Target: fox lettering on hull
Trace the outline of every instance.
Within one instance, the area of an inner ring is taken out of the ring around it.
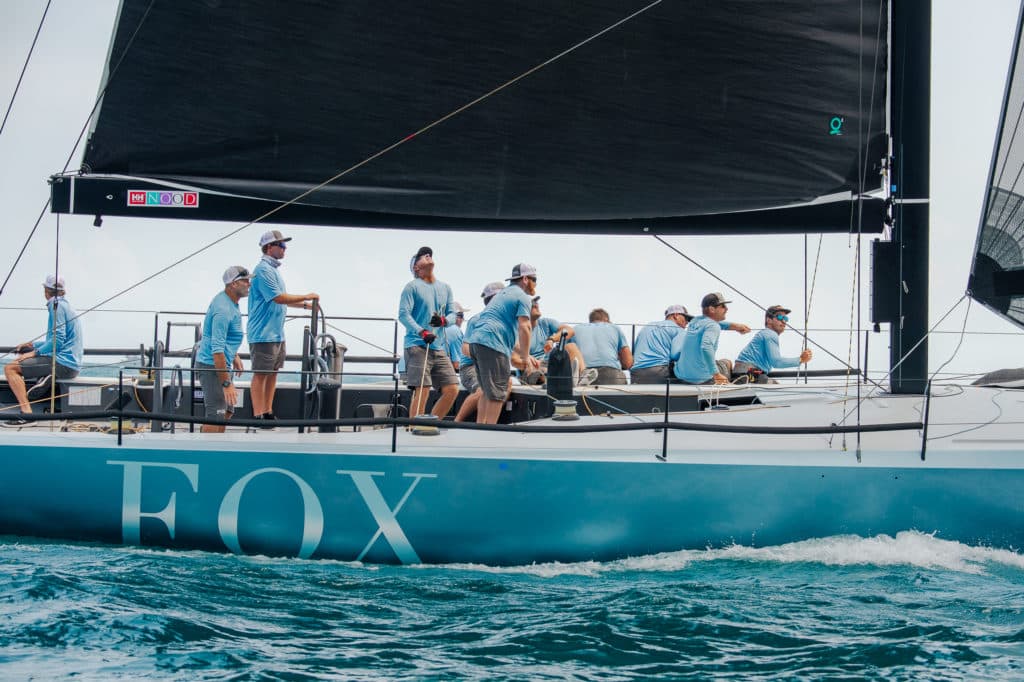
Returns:
[[[195,463],[107,460],[106,464],[123,468],[121,515],[122,540],[127,545],[142,545],[141,523],[143,519],[155,519],[165,527],[170,538],[174,541],[178,526],[179,493],[200,496],[199,464]],[[301,543],[297,555],[300,559],[312,557],[331,528],[332,519],[325,514],[320,497],[307,481],[293,471],[277,467],[264,467],[252,471],[235,480],[224,492],[214,519],[220,539],[228,550],[237,554],[246,553],[239,540],[240,512],[246,489],[256,478],[272,476],[282,477],[300,492],[302,509]],[[376,481],[386,476],[386,472],[340,469],[335,472],[342,484],[351,486],[377,526],[360,551],[355,552],[351,559],[362,561],[382,538],[399,561],[405,564],[419,563],[420,559],[397,517],[422,480],[437,478],[437,474],[410,472],[400,474],[408,482],[401,497],[392,506],[386,500]],[[159,510],[142,510],[144,471],[156,469],[178,471],[182,479],[180,489],[169,491],[166,504]]]

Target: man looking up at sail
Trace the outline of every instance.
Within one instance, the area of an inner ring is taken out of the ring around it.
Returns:
[[[767,376],[775,368],[795,367],[812,359],[812,351],[808,348],[803,350],[798,357],[781,357],[779,345],[779,337],[786,329],[791,311],[778,304],[765,309],[765,328],[759,331],[740,353],[733,367],[732,380],[745,376],[757,383],[776,383]]]
[[[48,275],[43,284],[48,316],[45,340],[22,343],[15,349],[19,353],[14,361],[5,366],[4,371],[8,384],[18,403],[22,414],[32,414],[25,380],[31,380],[36,384],[48,385],[47,379],[53,376],[57,381],[75,378],[81,369],[83,352],[82,326],[77,314],[65,299],[65,283],[63,278],[55,275]],[[7,426],[22,426],[29,423],[21,417],[5,421]]]
[[[687,384],[728,384],[733,364],[727,359],[715,359],[721,329],[727,313],[729,301],[720,293],[715,292],[706,295],[701,301],[702,315],[690,321],[684,333],[679,334],[673,342],[672,349],[672,358],[675,362],[674,371],[675,377]],[[732,323],[727,327],[743,334],[749,333],[750,329],[746,324]]]
[[[449,285],[436,279],[434,273],[433,250],[425,245],[410,260],[409,267],[415,278],[404,287],[400,297],[398,318],[406,330],[404,341],[404,355],[407,383],[413,393],[409,416],[414,418],[423,412],[432,386],[437,386],[441,394],[431,412],[440,419],[446,416],[458,395],[458,380],[448,353],[445,339],[437,337],[439,333],[444,337],[449,317],[455,314],[453,295]]]
[[[514,351],[524,361],[524,372],[528,374],[539,369],[539,361],[530,354],[531,328],[531,310],[536,289],[537,271],[532,265],[521,263],[513,267],[509,286],[497,293],[492,300],[477,317],[479,324],[469,331],[466,338],[474,364],[477,368],[477,378],[481,395],[477,410],[477,423],[496,424],[508,392],[510,372],[510,360]]]
[[[196,358],[196,367],[204,394],[205,416],[209,419],[228,419],[232,416],[237,400],[237,393],[232,381],[232,369],[239,375],[244,368],[237,352],[243,337],[242,319],[238,301],[249,294],[251,284],[250,273],[242,266],[231,266],[223,274],[224,289],[215,296],[209,306],[203,323],[202,334]],[[204,424],[200,430],[205,433],[224,433],[225,425]]]
[[[274,420],[273,405],[277,379],[277,371],[283,367],[286,357],[284,330],[287,307],[311,309],[318,303],[319,297],[317,293],[291,294],[286,292],[284,281],[279,272],[279,268],[286,253],[287,243],[293,238],[285,237],[279,230],[269,230],[261,236],[259,243],[263,256],[252,272],[252,283],[249,303],[247,333],[252,361],[253,376],[250,389],[254,419]],[[264,428],[272,428],[271,422]]]

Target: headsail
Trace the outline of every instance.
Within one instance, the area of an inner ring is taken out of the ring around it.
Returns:
[[[189,218],[250,220],[374,155],[519,76],[525,76],[304,198],[271,221],[397,227],[609,232],[848,231],[862,171],[871,190],[879,188],[878,173],[867,169],[885,155],[888,5],[881,0],[857,4],[842,0],[774,2],[613,2],[425,3],[406,0],[342,3],[324,0],[175,3],[123,0],[110,54],[109,77],[74,192],[66,181],[55,186],[56,211]],[[170,203],[131,202],[129,192],[165,189]],[[881,200],[874,200],[865,212],[864,231],[878,231],[882,222]],[[178,192],[201,191],[195,206],[175,202]]]
[[[1024,21],[1019,18],[1013,58],[1010,67],[1001,119],[969,284],[969,293],[973,298],[1020,326],[1024,326],[1024,130],[1020,129],[1024,121],[1024,51],[1021,40],[1021,31]]]

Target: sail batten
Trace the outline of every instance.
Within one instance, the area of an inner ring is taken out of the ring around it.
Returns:
[[[863,9],[844,1],[662,3],[623,21],[648,3],[530,1],[496,9],[487,3],[362,2],[225,0],[203,3],[156,3],[140,27],[148,2],[124,0],[110,55],[121,63],[109,84],[82,165],[97,176],[126,175],[196,185],[270,202],[286,202],[525,73],[530,74],[301,200],[331,222],[393,226],[422,222],[500,229],[523,222],[543,230],[574,222],[610,228],[621,221],[713,222],[722,214],[776,210],[857,188],[858,155],[875,166],[886,148],[884,101],[887,49],[878,0]],[[848,231],[848,219],[821,224],[820,209],[789,221],[788,231]],[[864,230],[881,229],[881,212],[872,210]],[[126,212],[112,205],[106,215]]]

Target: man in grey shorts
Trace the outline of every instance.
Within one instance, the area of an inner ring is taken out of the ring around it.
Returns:
[[[263,256],[252,272],[252,284],[249,304],[247,333],[252,361],[253,376],[250,387],[253,415],[255,419],[274,420],[273,404],[278,372],[283,366],[286,358],[284,330],[287,307],[310,310],[320,301],[317,293],[295,294],[287,293],[279,268],[286,254],[287,244],[291,239],[277,230],[269,230],[261,236],[259,243]],[[271,422],[264,428],[273,428]]]
[[[12,392],[17,400],[22,414],[32,414],[26,382],[32,382],[36,386],[49,387],[50,383],[47,379],[52,375],[59,381],[76,377],[82,365],[83,349],[82,326],[77,314],[64,297],[65,283],[63,278],[55,275],[49,275],[43,284],[48,316],[45,340],[22,343],[15,349],[19,353],[14,361],[5,366],[4,373]],[[22,418],[12,418],[4,423],[8,426],[24,426],[30,422]]]
[[[410,259],[409,267],[414,277],[402,290],[397,317],[406,330],[404,341],[404,355],[407,385],[414,390],[409,415],[415,417],[424,411],[431,387],[437,387],[441,394],[431,412],[440,419],[446,416],[457,398],[459,381],[447,351],[446,339],[438,337],[448,325],[447,318],[455,315],[454,300],[449,285],[435,278],[433,254],[431,247],[423,246]]]
[[[209,306],[202,326],[202,336],[197,354],[196,367],[204,396],[205,416],[210,419],[229,419],[233,413],[237,398],[237,393],[232,381],[232,368],[238,374],[244,368],[237,352],[243,337],[242,321],[238,301],[250,293],[250,273],[242,266],[231,266],[223,274],[224,289],[215,296]],[[203,433],[223,433],[225,425],[204,424],[201,429]]]
[[[493,424],[497,422],[508,392],[510,372],[510,360],[513,353],[524,359],[524,370],[528,373],[539,369],[539,361],[530,354],[532,298],[536,292],[537,272],[532,265],[521,263],[513,268],[510,285],[496,294],[491,302],[479,315],[479,324],[466,335],[474,364],[477,368],[477,376],[481,393],[477,409],[477,422]]]

